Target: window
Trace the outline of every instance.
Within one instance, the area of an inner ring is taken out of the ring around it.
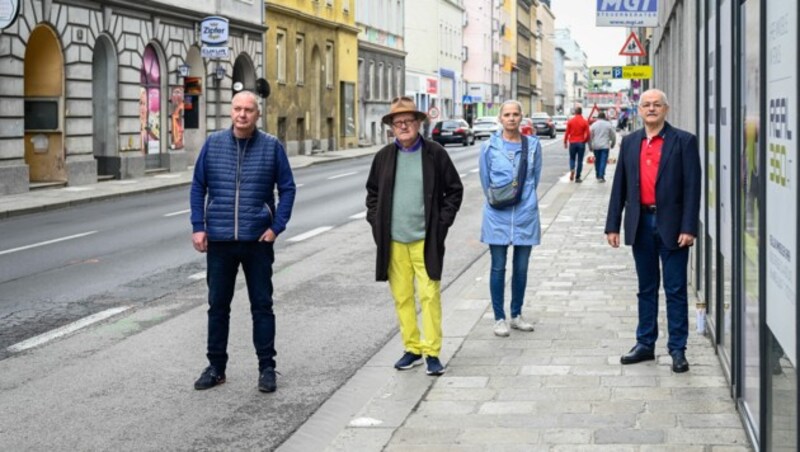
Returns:
[[[285,47],[286,35],[286,30],[277,30],[276,50],[277,72],[277,81],[280,83],[286,83],[286,51]]]
[[[396,70],[396,74],[395,81],[396,85],[395,89],[396,95],[397,96],[404,94],[402,88],[402,75],[403,77],[402,68],[397,66]]]
[[[376,94],[379,99],[382,99],[386,97],[385,94],[384,71],[384,63],[379,61],[378,66],[377,79],[378,89],[376,90]]]
[[[329,89],[333,89],[334,77],[334,65],[333,46],[333,42],[326,42],[326,53],[325,57],[326,75],[325,73],[326,80],[326,84]]]
[[[393,93],[394,87],[392,79],[393,71],[392,65],[388,65],[386,73],[386,88],[387,92],[385,96],[383,96],[387,99],[391,99],[399,94],[395,91]]]
[[[301,33],[296,35],[295,58],[296,84],[299,85],[303,85],[305,77],[304,50],[304,37]]]
[[[340,95],[342,100],[340,114],[341,121],[340,124],[340,131],[341,135],[350,137],[355,136],[355,85],[351,82],[341,82]]]
[[[375,91],[373,86],[375,79],[374,61],[370,61],[369,64],[368,76],[366,85],[366,92],[365,94],[367,99],[372,99]]]

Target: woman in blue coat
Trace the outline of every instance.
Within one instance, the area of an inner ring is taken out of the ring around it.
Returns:
[[[489,245],[491,257],[490,290],[495,319],[494,334],[507,337],[510,333],[504,309],[505,273],[507,252],[510,245],[514,247],[511,284],[511,316],[510,327],[522,331],[533,331],[533,325],[522,317],[522,312],[529,260],[532,247],[540,243],[541,231],[537,192],[542,166],[542,150],[538,137],[530,136],[523,140],[518,128],[522,117],[522,106],[518,101],[508,100],[502,104],[499,116],[502,127],[483,144],[479,159],[480,177],[485,196],[490,187],[503,186],[514,179],[523,157],[527,159],[527,172],[519,201],[513,205],[501,208],[492,207],[488,201],[484,202],[481,236],[481,241]],[[522,144],[526,140],[528,148],[523,151]]]

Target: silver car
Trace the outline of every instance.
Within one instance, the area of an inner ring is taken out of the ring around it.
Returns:
[[[552,119],[555,125],[556,131],[560,132],[566,130],[566,124],[568,119],[567,116],[561,115],[556,115],[552,117]]]
[[[473,123],[473,132],[475,137],[479,139],[487,138],[501,129],[501,125],[497,117],[493,116],[487,117],[478,117]]]

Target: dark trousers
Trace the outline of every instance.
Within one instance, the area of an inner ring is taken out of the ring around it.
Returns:
[[[665,248],[656,228],[656,213],[646,213],[641,214],[633,249],[633,253],[638,279],[638,307],[639,321],[636,334],[638,343],[653,350],[658,336],[658,294],[660,283],[660,275],[663,275],[663,284],[666,297],[666,310],[669,336],[667,346],[669,352],[677,350],[685,351],[688,334],[687,268],[689,252],[688,247],[671,250]]]
[[[227,346],[229,333],[230,311],[239,265],[244,271],[250,302],[253,325],[253,339],[259,363],[259,371],[269,367],[275,367],[275,319],[273,311],[273,302],[272,267],[274,260],[273,244],[268,242],[209,241],[207,256],[207,281],[209,289],[208,328],[207,356],[209,363],[223,373],[228,359]]]
[[[569,160],[570,170],[575,170],[577,179],[581,178],[582,169],[585,150],[585,143],[569,143]]]
[[[600,179],[604,179],[608,156],[609,154],[609,149],[594,149],[595,161],[595,166],[596,178]]]

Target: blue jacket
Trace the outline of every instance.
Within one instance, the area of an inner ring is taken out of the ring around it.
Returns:
[[[697,139],[694,135],[665,123],[659,135],[664,139],[656,180],[656,227],[665,248],[672,250],[678,249],[678,238],[681,233],[688,233],[697,236],[700,211],[701,181],[702,174]],[[619,233],[624,211],[624,244],[634,245],[641,213],[640,182],[640,156],[642,141],[647,138],[644,129],[640,129],[623,138],[621,145],[610,197],[605,228],[605,233]]]
[[[491,207],[484,198],[483,217],[481,231],[481,242],[491,245],[539,245],[541,237],[541,231],[537,189],[540,180],[542,164],[542,150],[538,137],[527,136],[528,149],[525,154],[528,159],[528,172],[519,204],[501,209]],[[485,195],[491,180],[494,185],[503,185],[512,180],[521,158],[521,151],[514,154],[513,165],[504,149],[501,130],[492,135],[482,146],[479,158],[480,179]]]
[[[257,130],[245,145],[238,146],[231,128],[211,134],[206,141],[196,162],[190,195],[192,232],[206,231],[210,241],[255,241],[270,227],[276,235],[284,231],[291,215],[296,189],[288,159],[283,146],[276,137]],[[279,200],[276,212],[274,188],[278,188]]]

